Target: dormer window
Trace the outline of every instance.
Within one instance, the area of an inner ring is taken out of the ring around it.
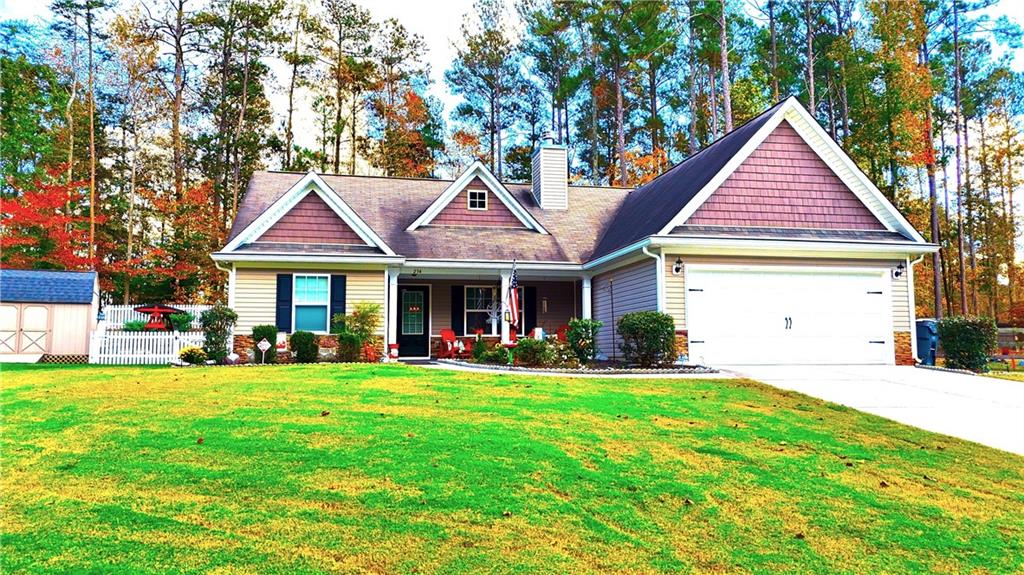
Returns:
[[[473,189],[468,189],[468,209],[473,210],[487,210],[487,190]]]

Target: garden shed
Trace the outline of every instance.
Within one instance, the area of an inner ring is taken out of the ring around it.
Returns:
[[[49,358],[85,359],[88,355],[90,334],[96,327],[99,308],[99,289],[96,271],[78,272],[39,270],[0,269],[0,361],[36,361],[45,356]]]

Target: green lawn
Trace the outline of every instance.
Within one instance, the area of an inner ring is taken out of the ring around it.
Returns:
[[[1011,573],[1024,568],[1024,458],[912,428],[747,381],[569,379],[442,372],[413,367],[320,365],[258,368],[3,368],[2,381],[2,569],[3,573],[319,573],[323,572],[426,573],[740,572],[763,573]]]

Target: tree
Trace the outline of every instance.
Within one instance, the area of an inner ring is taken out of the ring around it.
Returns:
[[[0,230],[0,260],[6,267],[34,269],[88,269],[95,266],[95,258],[90,248],[89,225],[92,221],[87,217],[68,215],[63,209],[68,201],[76,205],[87,202],[87,181],[77,181],[69,184],[62,181],[63,166],[46,167],[41,175],[25,186],[15,185],[15,198],[3,201],[2,216],[3,225]]]
[[[326,0],[324,4],[326,12],[323,38],[326,50],[319,57],[327,66],[334,84],[333,103],[334,116],[333,125],[333,169],[335,173],[340,173],[340,157],[343,132],[346,125],[349,129],[349,174],[355,174],[357,146],[357,123],[364,92],[369,88],[372,78],[371,39],[376,30],[368,11],[348,0]],[[342,117],[342,103],[348,96],[350,116],[346,121]]]
[[[463,122],[477,122],[481,124],[489,145],[488,164],[500,180],[503,176],[503,132],[514,122],[518,112],[517,97],[524,90],[525,84],[520,68],[521,55],[511,38],[503,3],[499,0],[475,0],[473,10],[477,18],[466,17],[461,28],[463,42],[455,46],[456,56],[451,68],[445,72],[445,80],[452,92],[463,97],[463,101],[455,111],[456,119]]]
[[[310,78],[310,71],[312,66],[316,61],[316,56],[306,38],[315,37],[315,33],[318,29],[318,21],[310,16],[307,4],[298,3],[291,5],[291,18],[294,22],[290,49],[281,55],[289,67],[288,90],[288,100],[285,127],[285,137],[282,164],[283,169],[288,170],[297,169],[293,162],[294,143],[293,121],[294,117],[296,88],[307,86]]]
[[[41,57],[28,38],[38,33],[21,22],[3,23],[4,32],[0,47],[0,107],[0,198],[14,197],[16,186],[23,186],[40,176],[46,166],[56,165],[62,162],[58,142],[62,119],[68,97],[57,70],[45,63],[40,63]]]

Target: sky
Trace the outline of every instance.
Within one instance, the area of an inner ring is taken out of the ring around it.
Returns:
[[[446,121],[459,102],[459,98],[449,93],[444,81],[444,73],[454,58],[455,51],[451,43],[460,37],[460,28],[464,15],[472,10],[472,0],[368,0],[359,3],[368,8],[375,20],[380,21],[389,18],[395,18],[411,31],[422,36],[428,47],[427,61],[430,66],[432,82],[430,92],[444,104]],[[0,0],[0,20],[18,19],[36,23],[45,23],[50,17],[48,0]],[[299,114],[296,118],[296,125],[309,128],[296,130],[297,143],[307,147],[315,147],[315,125],[308,94],[303,94],[298,105]],[[986,11],[993,18],[1005,16],[1024,26],[1024,0],[1000,0]],[[287,99],[283,84],[271,89],[270,99],[279,116],[283,116],[287,106]],[[279,61],[269,63],[282,81],[286,76],[283,63]],[[1024,54],[1014,58],[1014,68],[1024,72]],[[156,5],[160,0],[146,0]],[[510,15],[514,15],[514,10],[509,9]],[[122,0],[125,4],[131,0]]]

